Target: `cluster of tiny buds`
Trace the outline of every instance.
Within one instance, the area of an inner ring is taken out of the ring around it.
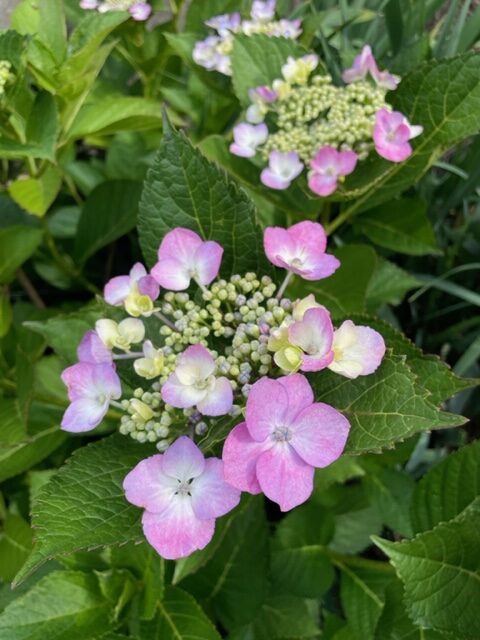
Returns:
[[[11,72],[11,62],[4,60],[0,60],[0,97],[5,92],[5,88],[8,83],[13,79],[13,75]]]
[[[330,75],[316,75],[311,78],[311,84],[293,88],[286,97],[269,107],[276,112],[277,131],[269,136],[262,149],[263,157],[267,159],[271,151],[276,150],[284,152],[295,151],[304,162],[308,163],[319,148],[329,145],[339,149],[351,149],[356,151],[360,158],[364,158],[372,146],[372,131],[377,111],[386,106],[385,101],[386,90],[374,85],[367,81],[361,81],[343,86],[334,86]]]

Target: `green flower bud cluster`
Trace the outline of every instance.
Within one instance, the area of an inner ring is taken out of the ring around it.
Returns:
[[[11,72],[11,62],[4,60],[0,60],[0,97],[5,93],[5,88],[8,83],[11,82],[14,76]]]
[[[309,162],[321,146],[329,145],[341,149],[354,149],[362,159],[366,156],[371,145],[372,135],[376,112],[385,106],[385,90],[366,81],[362,81],[339,87],[333,85],[331,77],[327,75],[318,75],[313,77],[310,85],[295,88],[282,100],[271,106],[276,109],[278,130],[269,136],[262,150],[265,160],[272,150],[287,151],[296,151],[305,163]]]
[[[175,409],[163,403],[160,393],[152,389],[152,391],[144,391],[144,389],[139,387],[134,392],[133,398],[122,400],[121,404],[127,414],[121,417],[119,432],[125,435],[129,435],[135,440],[142,443],[158,441],[157,447],[162,446],[167,447],[171,440],[170,436],[170,428],[173,422]]]
[[[210,313],[204,308],[192,301],[187,293],[181,293],[167,292],[164,297],[164,301],[161,310],[164,315],[171,319],[177,330],[165,325],[161,326],[160,333],[164,338],[166,361],[172,364],[174,369],[177,354],[183,351],[188,345],[201,344],[205,347],[209,346],[206,339],[210,335],[212,318]]]

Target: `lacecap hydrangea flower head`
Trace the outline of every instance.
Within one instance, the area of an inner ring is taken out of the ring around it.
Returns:
[[[260,174],[260,180],[266,187],[277,190],[287,189],[305,170],[309,189],[318,196],[325,197],[334,193],[340,185],[373,150],[382,157],[392,162],[403,162],[413,153],[410,140],[420,135],[424,129],[418,125],[411,125],[405,115],[392,109],[387,100],[387,92],[395,90],[400,79],[386,71],[380,71],[370,48],[367,44],[355,59],[351,68],[345,70],[342,75],[344,85],[338,86],[333,83],[331,76],[324,72],[317,55],[309,54],[297,58],[288,57],[281,69],[282,77],[274,80],[270,86],[264,85],[251,88],[249,94],[251,105],[246,109],[245,120],[233,127],[233,141],[230,147],[231,154],[249,158],[257,157],[265,164]]]
[[[140,443],[156,443],[158,453],[141,461],[124,479],[125,499],[144,510],[142,521],[146,539],[166,559],[180,558],[206,546],[213,536],[216,520],[238,505],[241,492],[262,493],[286,511],[306,501],[312,492],[315,469],[330,465],[343,453],[351,425],[337,408],[316,401],[309,376],[325,369],[350,379],[375,372],[382,360],[386,348],[382,336],[367,326],[358,326],[348,319],[336,327],[327,308],[311,294],[298,301],[285,295],[291,278],[301,278],[307,283],[331,276],[340,266],[339,260],[327,252],[327,239],[321,224],[304,220],[288,228],[267,227],[263,242],[268,260],[286,274],[279,287],[270,276],[252,273],[236,274],[227,279],[219,277],[224,249],[214,240],[205,240],[192,230],[177,227],[165,235],[158,249],[158,260],[149,273],[141,263],[135,264],[128,275],[115,276],[105,285],[104,296],[115,317],[100,318],[81,340],[77,352],[79,361],[62,372],[70,402],[62,421],[62,429],[77,433],[92,430],[105,418],[111,406],[122,413],[119,431]],[[221,458],[208,455],[208,440],[214,439],[220,421],[229,428]],[[131,379],[137,379],[137,387],[131,393]],[[130,384],[121,385],[125,374]]]

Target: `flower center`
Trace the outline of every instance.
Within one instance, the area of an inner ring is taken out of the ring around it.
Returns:
[[[274,430],[272,434],[272,439],[276,442],[289,442],[293,436],[292,432],[290,428],[286,426],[277,426]]]
[[[184,481],[178,480],[178,485],[175,492],[175,495],[186,496],[191,496],[191,487],[193,480],[193,478],[188,479],[190,480]]]
[[[291,265],[294,267],[299,267],[303,266],[303,260],[297,257],[292,260]]]

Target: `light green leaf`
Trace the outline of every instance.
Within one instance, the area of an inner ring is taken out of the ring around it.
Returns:
[[[142,539],[140,522],[141,510],[134,507],[126,501],[122,487],[123,479],[136,464],[152,452],[151,447],[136,445],[123,436],[116,434],[76,450],[71,458],[41,490],[34,501],[32,519],[35,530],[35,546],[33,552],[16,578],[18,584],[31,572],[48,559],[60,555],[67,555],[77,551]]]
[[[392,163],[380,158],[374,153],[348,178],[343,189],[338,189],[338,195],[343,198],[357,198],[349,209],[352,214],[386,201],[415,183],[424,172],[447,150],[457,142],[477,132],[480,125],[480,79],[478,73],[480,54],[476,52],[440,60],[432,60],[419,67],[405,77],[396,91],[388,95],[393,108],[405,114],[411,123],[424,126],[424,133],[413,142],[413,153],[405,162]]]
[[[432,530],[418,535],[414,539],[395,543],[378,538],[374,539],[375,543],[390,559],[404,585],[405,591],[405,600],[409,615],[415,623],[425,627],[452,634],[464,640],[478,638],[478,629],[480,625],[480,609],[473,604],[480,600],[480,552],[478,542],[478,533],[480,525],[480,498],[477,497],[475,501],[453,520],[440,524]]]
[[[0,531],[0,578],[6,582],[10,582],[25,561],[31,550],[32,544],[32,533],[27,523],[18,515],[11,513],[7,513],[6,517],[1,526]]]
[[[215,166],[207,161],[190,143],[184,135],[167,127],[154,163],[147,176],[140,204],[138,226],[140,241],[147,263],[151,265],[156,262],[159,244],[166,233],[176,227],[190,228],[200,234],[203,238],[219,242],[224,249],[222,268],[223,274],[242,273],[253,270],[263,273],[270,271],[263,252],[260,228],[257,223],[255,209],[248,197]]]
[[[42,240],[43,234],[41,230],[25,225],[13,225],[15,226],[5,227],[0,229],[0,283],[9,283],[14,277],[17,270],[35,251]]]
[[[373,242],[378,245],[400,253],[415,255],[437,254],[441,253],[437,245],[432,226],[426,215],[426,203],[418,199],[400,199],[370,210],[355,218],[354,229],[363,233]]]
[[[133,130],[138,131],[161,127],[162,123],[162,116],[160,103],[141,98],[126,96],[110,96],[92,103],[86,103],[79,112],[67,133],[69,139],[76,139],[92,135],[100,136],[113,134],[122,131]]]
[[[384,524],[388,526],[391,530],[404,536],[409,536],[413,535],[410,513],[410,504],[415,483],[412,477],[406,473],[392,468],[386,468],[377,473],[370,473],[366,478],[366,486],[372,504],[379,513]]]
[[[164,598],[158,602],[158,611],[156,616],[151,622],[140,622],[140,636],[145,639],[154,640],[220,640],[220,636],[212,623],[192,596],[177,587],[170,586],[166,588]]]
[[[271,85],[274,79],[282,78],[281,68],[287,61],[288,56],[299,57],[305,54],[305,50],[294,40],[278,37],[273,38],[263,34],[256,34],[251,36],[237,35],[234,39],[233,51],[231,55],[233,87],[238,98],[244,104],[249,104],[248,92],[250,88],[262,85]]]
[[[50,164],[40,177],[34,178],[30,177],[17,179],[9,185],[9,192],[12,199],[28,212],[37,216],[43,217],[58,194],[61,184],[61,175],[59,170]]]
[[[440,522],[447,521],[455,517],[480,495],[480,439],[453,453],[432,468],[428,472],[415,487],[411,508],[412,520],[415,532],[421,532],[431,529]]]
[[[26,138],[29,144],[37,146],[41,155],[31,154],[35,157],[45,158],[53,162],[55,158],[55,152],[59,126],[57,108],[54,97],[46,91],[42,91],[37,94],[27,123],[26,132]]]
[[[243,508],[238,509],[232,522],[215,553],[203,568],[183,581],[182,585],[198,599],[207,610],[212,610],[222,625],[228,630],[249,623],[256,616],[265,598],[267,586],[267,564],[268,560],[267,543],[267,525],[262,500],[258,498],[246,500]]]
[[[0,441],[2,446],[15,444],[25,439],[26,433],[25,426],[16,398],[1,398],[0,400],[0,422],[1,426],[0,433]]]
[[[406,293],[412,289],[420,286],[418,280],[407,272],[388,260],[378,257],[376,268],[368,284],[366,296],[366,300],[367,310],[376,310],[380,305],[385,304],[397,305],[401,303]]]
[[[109,617],[111,608],[109,604],[100,593],[95,576],[79,572],[67,571],[59,571],[47,575],[24,594],[9,604],[0,616],[0,637],[4,640],[44,640],[48,639],[63,640],[83,640],[91,634],[101,634],[111,628]]]
[[[130,231],[135,227],[139,201],[142,189],[140,183],[127,180],[121,181],[108,181],[104,182],[91,192],[83,204],[82,211],[75,239],[75,247],[74,254],[77,260],[82,262],[102,248]]]
[[[416,377],[405,361],[403,357],[386,355],[382,364],[374,374],[350,380],[329,371],[324,371],[310,378],[314,388],[316,400],[335,406],[340,411],[349,419],[351,426],[346,451],[358,453],[368,451],[379,451],[385,448],[390,448],[395,444],[420,431],[457,426],[464,423],[465,419],[460,416],[439,411],[426,399],[424,390],[417,386]]]

